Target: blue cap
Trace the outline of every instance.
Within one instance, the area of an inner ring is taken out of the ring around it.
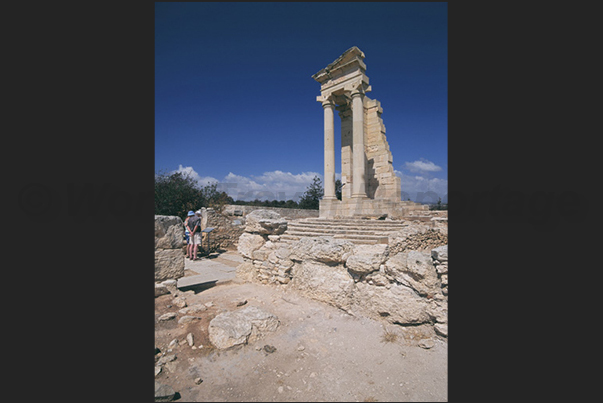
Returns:
[[[188,216],[192,216],[196,214],[192,211],[189,211],[188,214]]]

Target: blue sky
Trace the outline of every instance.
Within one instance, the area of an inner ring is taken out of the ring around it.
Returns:
[[[155,171],[188,171],[203,185],[215,181],[235,199],[295,199],[303,193],[315,175],[323,176],[323,110],[316,98],[320,93],[320,85],[310,77],[332,62],[347,49],[355,45],[363,51],[372,90],[366,95],[381,102],[383,120],[396,174],[402,178],[403,197],[413,200],[433,201],[427,192],[447,199],[447,57],[447,3],[358,2],[256,3],[239,3],[233,2],[159,3],[155,4]],[[341,172],[339,117],[335,115],[336,173]]]

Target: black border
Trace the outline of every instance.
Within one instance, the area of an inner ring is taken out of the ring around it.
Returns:
[[[594,137],[583,139],[578,134],[592,134],[597,110],[580,91],[591,93],[597,72],[594,11],[584,6],[449,2],[449,191],[450,279],[449,398],[453,401],[526,398],[551,396],[579,398],[592,378],[571,352],[597,343],[588,334],[568,331],[574,324],[584,331],[597,319],[585,308],[596,307],[597,284],[591,279],[592,255],[597,249],[582,227],[596,214],[593,179],[586,174],[569,170],[574,163],[586,171],[596,168],[598,159]],[[154,333],[152,285],[153,245],[153,207],[143,198],[139,207],[118,218],[100,209],[93,214],[70,214],[64,206],[51,204],[67,196],[70,184],[88,183],[98,195],[105,184],[135,196],[153,191],[154,164],[154,3],[87,5],[42,4],[5,7],[15,23],[5,51],[10,54],[8,127],[12,127],[6,150],[19,152],[19,175],[13,175],[14,163],[6,171],[11,196],[7,211],[18,230],[15,265],[4,272],[21,297],[7,300],[5,321],[14,329],[13,338],[26,347],[15,350],[12,391],[17,396],[117,399],[153,399],[152,354]],[[537,191],[578,193],[578,202],[547,231],[533,226],[528,209],[511,217],[494,216],[486,209],[459,209],[459,195],[493,191],[494,185],[531,196]],[[26,199],[34,184],[38,195],[50,194],[50,208],[42,196],[39,209]],[[23,298],[36,309],[30,311],[22,304]]]

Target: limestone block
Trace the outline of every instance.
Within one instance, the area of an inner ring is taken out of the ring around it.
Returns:
[[[184,229],[183,222],[179,217],[175,216],[155,215],[155,249],[174,249],[182,247],[184,238]]]
[[[253,234],[245,232],[239,238],[237,249],[239,253],[245,257],[253,260],[253,252],[261,248],[265,244],[266,240],[262,236],[257,234]]]
[[[285,232],[287,228],[287,221],[281,217],[279,213],[264,209],[255,210],[246,216],[246,224],[245,231],[251,233],[256,233],[266,235],[279,235]]]
[[[237,345],[255,341],[261,338],[268,333],[276,330],[279,325],[279,321],[276,316],[259,308],[253,306],[249,306],[235,311],[222,313],[218,315],[210,321],[208,329],[209,337],[212,344],[220,349],[225,349]]]
[[[393,277],[396,281],[413,289],[421,295],[435,294],[438,290],[438,280],[436,271],[429,255],[412,249],[411,251],[399,253],[389,258],[385,264],[385,273]]]
[[[373,245],[356,245],[351,255],[347,260],[345,264],[346,268],[351,271],[358,274],[364,274],[379,270],[380,265],[386,260],[388,245],[384,244],[377,244]]]
[[[448,261],[448,245],[444,245],[437,248],[431,250],[431,254],[432,258],[437,260],[443,263]]]
[[[429,312],[430,304],[425,298],[421,298],[409,288],[403,285],[399,285],[393,284],[389,287],[378,287],[360,282],[355,284],[355,288],[352,297],[352,310],[374,318],[385,318],[392,323],[396,322],[403,325],[408,324],[417,324],[429,322],[431,318]]]
[[[181,249],[160,249],[155,251],[155,281],[161,281],[169,279],[176,279],[184,276],[184,269],[185,261]]]
[[[291,271],[292,278],[288,286],[311,298],[328,303],[342,309],[346,309],[349,307],[354,287],[354,280],[342,264],[333,266],[309,260],[305,260],[301,263],[296,263]]]
[[[349,241],[337,239],[329,236],[320,236],[322,237],[304,238],[291,244],[290,247],[291,253],[289,257],[292,260],[304,261],[305,260],[312,260],[319,262],[334,264],[343,263],[343,255],[347,252],[351,252],[355,245]]]

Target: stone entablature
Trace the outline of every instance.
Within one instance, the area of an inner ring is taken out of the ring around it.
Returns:
[[[368,98],[365,94],[370,91],[369,79],[365,74],[366,66],[363,61],[365,54],[355,46],[346,51],[332,63],[312,76],[321,86],[321,95],[316,97],[317,101],[321,102],[324,110],[324,196],[320,203],[320,217],[327,218],[358,216],[372,216],[386,214],[391,217],[402,217],[413,210],[426,210],[426,206],[411,202],[401,203],[401,180],[395,173],[392,165],[393,160],[385,134],[385,128],[381,115],[383,111],[379,101]],[[341,163],[342,201],[336,200],[335,189],[334,109],[338,111],[341,122]]]

